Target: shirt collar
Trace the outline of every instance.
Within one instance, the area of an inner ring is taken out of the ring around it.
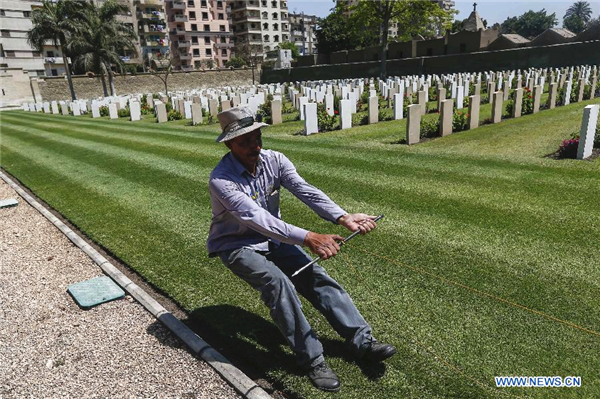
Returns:
[[[231,159],[235,172],[239,175],[243,175],[245,171],[248,175],[252,176],[236,157],[230,152],[229,155]],[[255,176],[256,175],[257,177],[259,173],[262,169],[262,159],[263,155],[261,150],[257,163]]]

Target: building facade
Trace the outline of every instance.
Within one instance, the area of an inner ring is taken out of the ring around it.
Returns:
[[[299,51],[300,55],[309,55],[317,53],[317,44],[316,29],[320,19],[313,15],[306,15],[303,13],[289,13],[289,41],[295,44]]]
[[[131,7],[132,11],[132,18],[134,26],[134,31],[137,33],[139,46],[137,48],[138,56],[137,63],[143,63],[148,64],[151,59],[167,53],[170,49],[170,43],[166,20],[167,20],[166,8],[164,0],[133,0]],[[123,16],[120,18],[127,18]],[[132,60],[125,60],[126,62]]]
[[[249,45],[252,49],[253,56],[264,57],[266,53],[277,48],[280,43],[290,41],[290,37],[287,2],[283,0],[241,0],[231,2],[232,28],[234,39],[237,45]]]
[[[168,27],[171,40],[171,51],[176,69],[189,70],[204,68],[222,67],[230,59],[233,45],[230,27],[228,2],[221,0],[170,0],[167,5]]]
[[[43,52],[37,52],[27,43],[27,33],[32,27],[30,16],[33,8],[41,5],[41,1],[15,0],[0,0],[0,67],[7,68],[21,68],[31,76],[42,76],[46,74],[46,69],[44,56]],[[62,64],[62,57],[60,61]]]

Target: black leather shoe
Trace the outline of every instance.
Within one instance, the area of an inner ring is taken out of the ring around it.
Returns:
[[[308,372],[308,376],[311,381],[316,388],[326,391],[331,392],[336,392],[340,390],[340,383],[337,376],[333,371],[326,363],[327,362],[323,362],[313,368]]]
[[[377,342],[371,342],[367,348],[362,358],[372,362],[381,362],[389,358],[398,352],[397,351],[396,348],[391,345]]]

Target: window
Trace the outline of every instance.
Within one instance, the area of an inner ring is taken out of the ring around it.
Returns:
[[[204,41],[205,45],[209,45],[211,44],[211,40],[210,37],[206,36],[208,37],[204,37]]]
[[[267,1],[266,0],[262,0],[262,5],[263,7],[267,7]]]
[[[210,25],[206,24],[204,26],[204,31],[210,31]]]
[[[274,12],[272,15],[273,20],[274,19],[278,19],[278,13]]]
[[[188,0],[188,6],[190,7],[194,7],[194,0]]]
[[[268,14],[266,11],[262,13],[262,19],[268,19]]]
[[[200,56],[200,49],[193,49],[193,55],[196,56]]]
[[[201,3],[201,7],[203,8],[207,8],[207,2],[206,0],[202,0]]]
[[[223,2],[219,0],[218,2],[217,0],[217,9],[223,9]]]
[[[263,29],[266,30],[269,28],[269,24],[267,23],[263,23]]]
[[[196,31],[198,30],[197,25],[198,24],[191,24],[191,29],[192,31]]]
[[[274,37],[274,42],[279,42],[279,37],[280,36],[276,35]]]
[[[276,2],[275,0],[271,2],[271,6],[274,8],[277,8],[277,0]]]
[[[227,51],[226,49],[222,49],[221,52],[221,56],[223,57],[227,57]]]
[[[273,29],[275,30],[279,30],[278,24],[276,23],[273,24]]]
[[[189,14],[189,19],[192,20],[196,20],[196,13],[192,11],[190,11]]]
[[[283,35],[283,41],[287,42],[289,40],[288,35]]]
[[[15,51],[5,51],[5,57],[8,58],[15,58]]]
[[[11,37],[10,32],[9,30],[1,30],[0,33],[1,37]]]
[[[225,32],[226,30],[225,25],[220,25],[219,27],[221,32]]]
[[[192,43],[193,44],[198,44],[198,37],[194,36],[193,35],[191,39]]]
[[[31,12],[29,11],[23,11],[23,16],[27,18],[29,18],[31,14]]]
[[[220,39],[220,43],[227,43],[226,39],[225,37],[221,37]]]
[[[54,52],[52,51],[47,51],[47,57],[55,57]]]
[[[54,76],[58,76],[58,71],[55,69],[51,69],[51,75]]]
[[[207,21],[209,20],[208,15],[208,13],[207,12],[203,12],[202,15],[202,19],[203,21]]]
[[[0,16],[5,16],[5,11],[4,10],[0,10]]]
[[[269,41],[269,35],[264,35],[264,41],[267,42]]]
[[[194,61],[194,68],[196,69],[200,69],[201,67],[201,61]]]
[[[219,13],[218,15],[218,19],[220,20],[224,20],[224,15],[223,13]]]
[[[206,49],[206,56],[210,56],[208,57],[212,56],[212,49]]]

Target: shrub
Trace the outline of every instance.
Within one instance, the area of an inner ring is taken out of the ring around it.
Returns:
[[[129,107],[127,107],[118,110],[118,115],[121,119],[122,118],[130,117],[130,111]]]
[[[140,109],[142,115],[152,115],[154,112],[154,110],[147,105],[147,104],[143,105],[142,105]]]
[[[167,114],[173,110],[173,107],[171,103],[170,102],[166,102],[168,103],[165,103],[165,106]]]
[[[341,112],[340,108],[340,104],[341,98],[339,96],[335,96],[334,94],[334,110],[338,112],[338,113]]]
[[[522,106],[521,113],[522,115],[533,114],[533,94],[529,88],[525,87],[523,90]],[[505,109],[506,114],[510,117],[513,115],[515,99],[516,95],[516,91],[513,91],[510,95],[509,99],[506,104]]]
[[[99,110],[100,116],[104,117],[105,116],[109,116],[109,110],[108,106],[103,106],[99,108]]]
[[[379,121],[389,121],[394,119],[393,110],[390,108],[380,108],[379,111],[378,115]]]
[[[264,104],[260,105],[257,111],[257,119],[265,123],[272,124],[272,101],[268,99],[267,99]]]
[[[430,138],[435,137],[439,135],[439,130],[440,122],[439,117],[438,119],[430,120],[421,119],[420,128],[420,138]]]
[[[142,107],[146,105],[147,105],[147,95],[144,94],[141,98],[140,104],[141,106]]]
[[[295,110],[291,102],[283,102],[282,105],[282,113],[285,114],[289,114],[294,112]]]
[[[352,126],[357,126],[364,125],[368,124],[368,113],[366,112],[358,112],[352,115]]]
[[[462,111],[458,110],[454,112],[453,116],[453,120],[452,124],[453,132],[458,132],[463,131],[468,129],[469,125],[469,115],[466,111]]]
[[[600,148],[600,123],[599,123],[596,129],[593,148]]]
[[[183,119],[183,117],[181,113],[178,111],[172,110],[168,112],[168,121],[179,120]]]
[[[558,154],[559,158],[566,158],[575,159],[577,155],[577,150],[579,143],[579,135],[576,133],[572,134],[570,139],[563,140],[558,149]]]
[[[437,86],[431,86],[433,87],[429,87],[428,92],[429,90],[429,101],[437,101],[437,92],[438,94]]]
[[[330,116],[327,112],[325,105],[319,103],[317,106],[318,128],[320,132],[323,132],[335,130],[339,127],[337,122],[338,118],[334,115]]]

